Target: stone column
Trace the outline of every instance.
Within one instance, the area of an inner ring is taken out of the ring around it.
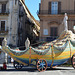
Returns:
[[[12,28],[12,19],[13,7],[13,0],[9,0],[9,13],[10,11],[8,19],[8,25],[9,28],[8,31],[9,29],[8,38],[7,41],[8,39],[8,44],[12,43],[11,42],[11,38]]]

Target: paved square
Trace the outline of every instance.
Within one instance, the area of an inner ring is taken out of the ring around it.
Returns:
[[[20,70],[16,70],[13,66],[14,65],[9,64],[7,70],[5,71],[0,71],[0,75],[75,75],[75,70],[71,67],[58,67],[54,69],[52,69],[48,68],[46,71],[42,72],[37,72],[39,71],[35,68],[28,67],[24,67],[24,68]],[[0,66],[2,66],[1,64]]]

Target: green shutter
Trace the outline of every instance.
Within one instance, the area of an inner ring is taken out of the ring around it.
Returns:
[[[58,2],[58,14],[61,14],[61,2]]]
[[[75,0],[74,2],[74,15],[75,13]]]
[[[49,2],[48,5],[48,14],[51,14],[51,2]]]

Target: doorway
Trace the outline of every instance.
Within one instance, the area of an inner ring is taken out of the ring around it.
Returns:
[[[50,36],[58,36],[58,28],[56,27],[50,27]]]

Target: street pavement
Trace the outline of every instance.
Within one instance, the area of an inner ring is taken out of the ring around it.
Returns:
[[[58,67],[54,69],[52,69],[48,68],[46,71],[42,72],[37,72],[39,71],[35,68],[29,67],[24,67],[24,68],[20,70],[16,70],[13,66],[12,64],[9,64],[7,65],[8,67],[6,71],[0,71],[0,75],[75,75],[75,69],[71,67]],[[1,64],[0,66],[2,66]]]

